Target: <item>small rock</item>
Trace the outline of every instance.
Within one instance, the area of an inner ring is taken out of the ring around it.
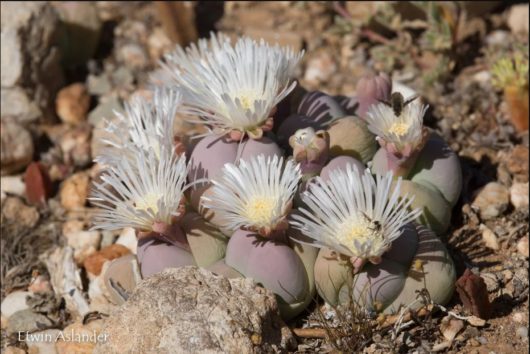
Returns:
[[[69,165],[71,166],[61,163],[55,163],[57,164],[52,164],[49,168],[49,176],[51,181],[54,182],[60,182],[64,180],[69,176],[70,176],[73,170],[73,166]]]
[[[85,228],[85,224],[83,221],[79,220],[68,220],[63,223],[62,227],[62,231],[63,235],[71,234],[79,232],[84,230]]]
[[[43,117],[50,120],[54,118],[53,108],[53,99],[57,90],[62,85],[63,77],[61,66],[61,56],[58,45],[60,34],[59,17],[49,2],[1,2],[2,54],[2,65],[1,112],[2,118],[9,116],[13,118],[18,122],[24,124],[34,121],[38,118]]]
[[[56,354],[57,352],[55,346],[55,344],[60,335],[61,330],[57,329],[50,329],[48,330],[31,333],[26,334],[28,335],[22,337],[24,341],[28,347],[28,354]]]
[[[529,4],[519,4],[517,5],[512,5],[510,9],[508,14],[507,23],[513,33],[529,34]]]
[[[104,230],[101,231],[102,237],[100,247],[103,248],[111,245],[114,244],[114,241],[116,237],[116,231]]]
[[[112,260],[123,256],[130,253],[130,250],[126,247],[122,245],[117,244],[113,244],[102,249],[86,258],[84,262],[84,266],[87,272],[93,275],[98,276],[101,272],[103,265],[106,261]]]
[[[446,340],[451,342],[456,336],[464,327],[464,322],[461,320],[454,318],[451,316],[447,316],[442,319],[442,321],[440,325],[440,330],[442,334]]]
[[[116,259],[103,265],[102,274],[97,279],[103,278],[103,286],[111,301],[115,304],[120,305],[124,303],[132,293],[136,287],[141,282],[142,278],[136,256],[132,254],[127,255]]]
[[[15,291],[8,294],[4,299],[1,304],[1,313],[5,318],[9,318],[9,317],[16,312],[28,309],[29,307],[26,302],[26,297],[30,295],[30,293],[26,291]]]
[[[479,347],[481,344],[477,339],[473,338],[471,338],[468,342],[471,346],[475,347]]]
[[[17,32],[14,30],[1,30],[1,37],[2,48],[1,53],[1,87],[11,87],[17,85],[22,79],[24,64],[21,51],[21,44],[17,37]]]
[[[512,204],[517,209],[525,208],[529,206],[529,183],[528,182],[524,183],[515,183],[511,186],[510,191],[510,200]]]
[[[485,41],[489,46],[503,46],[509,39],[510,34],[509,31],[503,30],[495,30],[490,33],[486,36]]]
[[[494,273],[481,273],[480,276],[484,281],[486,285],[488,292],[493,292],[499,289],[499,280],[496,274]]]
[[[58,94],[56,100],[56,112],[63,122],[76,125],[86,120],[87,113],[90,105],[90,97],[84,84],[80,83],[75,83],[61,89]]]
[[[60,192],[60,197],[61,205],[67,210],[74,210],[82,208],[85,206],[89,192],[89,175],[83,172],[80,172],[73,175],[63,182]]]
[[[506,165],[508,169],[512,174],[517,182],[528,182],[529,166],[529,150],[527,146],[521,145],[516,145],[511,151],[508,156],[506,161]]]
[[[488,341],[485,337],[481,336],[476,338],[480,343],[480,344],[484,345],[488,343]]]
[[[134,75],[129,68],[123,66],[121,67],[111,73],[111,78],[114,85],[115,86],[119,88],[125,88],[125,89],[129,88],[133,88],[134,79]]]
[[[127,227],[129,228],[124,228],[120,234],[115,244],[119,244],[123,245],[129,249],[133,254],[137,254],[137,243],[136,232],[133,228]]]
[[[487,247],[493,250],[499,250],[500,246],[499,245],[498,239],[495,233],[485,225],[484,224],[480,224],[479,228],[482,232],[482,238],[486,246]]]
[[[109,93],[112,89],[111,81],[107,75],[103,75],[97,76],[93,75],[89,75],[87,79],[87,84],[88,92],[92,95],[96,95],[101,96]]]
[[[117,58],[128,67],[134,70],[137,69],[142,69],[146,67],[149,62],[147,54],[143,47],[135,43],[129,43],[123,45],[118,49]]]
[[[114,31],[115,36],[120,39],[124,39],[130,42],[134,42],[144,44],[147,40],[148,33],[146,25],[144,22],[128,18],[126,18],[118,24]]]
[[[524,236],[517,242],[517,246],[516,247],[518,252],[522,255],[527,258],[529,257],[529,238],[527,234],[526,236]]]
[[[149,36],[147,42],[148,46],[148,50],[151,60],[156,61],[160,59],[163,55],[173,49],[173,44],[165,32],[161,27],[156,27]]]
[[[25,332],[26,331],[30,332],[45,329],[53,325],[52,321],[42,314],[36,313],[29,309],[25,309],[14,313],[9,317],[7,329],[9,333]]]
[[[518,299],[522,297],[527,296],[528,292],[529,279],[528,274],[528,269],[522,267],[515,270],[514,278],[511,283],[513,287],[513,295],[514,299]]]
[[[336,72],[337,66],[331,55],[327,52],[321,52],[320,54],[312,58],[308,61],[306,70],[304,76],[304,80],[311,84],[317,84],[321,82],[325,82],[329,80],[332,75]]]
[[[513,321],[517,323],[523,323],[525,320],[525,315],[521,312],[517,312],[512,315],[512,317]]]
[[[227,279],[200,268],[191,266],[165,270],[143,280],[126,302],[116,309],[106,321],[104,333],[108,333],[108,342],[98,342],[94,353],[153,352],[193,353],[197,352],[220,353],[232,352],[247,353],[260,351],[271,352],[273,347],[280,348],[293,336],[280,318],[275,297],[271,292],[258,286],[249,278]],[[255,343],[258,338],[259,348]]]
[[[8,197],[4,202],[2,208],[2,214],[8,221],[15,222],[25,227],[29,228],[33,228],[38,222],[40,217],[38,212],[35,207],[25,205],[23,201],[16,197]]]
[[[15,172],[18,172],[26,167],[31,162],[34,151],[34,145],[30,133],[23,127],[15,122],[2,119],[0,125],[0,140],[1,147],[0,156],[0,169],[1,175],[11,174]]]
[[[99,122],[105,119],[111,119],[114,115],[113,111],[123,112],[123,108],[120,101],[116,96],[112,95],[112,96],[105,98],[107,99],[102,99],[100,103],[90,112],[88,116],[88,120],[93,126],[97,127]],[[97,155],[93,150],[93,154]],[[93,136],[93,141],[95,138]]]
[[[491,311],[491,304],[488,295],[487,287],[483,279],[475,274],[467,268],[466,268],[463,275],[455,282],[456,290],[465,308],[475,316],[485,319],[489,318]]]
[[[521,338],[522,339],[527,339],[528,337],[528,327],[523,326],[519,326],[516,331],[517,337]]]
[[[496,182],[490,182],[479,191],[472,204],[472,206],[479,209],[480,215],[483,220],[491,219],[501,215],[508,208],[509,202],[509,192],[506,187]]]
[[[467,322],[472,326],[478,327],[482,327],[486,325],[486,320],[480,318],[476,316],[470,316],[467,318]]]
[[[63,233],[67,240],[68,245],[74,249],[74,258],[77,264],[83,264],[84,260],[89,256],[97,251],[101,238],[101,234],[97,231],[75,231],[65,232],[63,227]]]
[[[0,180],[0,189],[4,192],[16,195],[16,196],[23,197],[25,192],[25,185],[21,174],[16,176],[3,176]]]
[[[473,80],[480,84],[485,84],[490,82],[491,80],[491,76],[492,76],[489,70],[483,70],[479,72],[478,72],[472,76]]]
[[[83,124],[71,129],[69,129],[62,134],[59,139],[59,145],[63,154],[64,163],[68,165],[72,164],[78,167],[84,167],[92,162],[91,151],[91,142],[92,127],[88,124]]]
[[[502,272],[504,279],[505,283],[506,282],[510,281],[513,277],[513,272],[507,269],[505,270],[502,271]]]
[[[109,334],[102,332],[103,320],[95,320],[84,325],[80,323],[74,323],[64,328],[61,335],[55,345],[58,354],[83,353],[92,353],[97,343],[103,343],[109,339]]]
[[[28,165],[24,175],[25,191],[28,202],[33,205],[42,205],[46,203],[47,199],[52,196],[52,186],[50,177],[46,168],[38,162],[33,162]]]
[[[18,123],[24,124],[36,121],[43,114],[38,106],[21,87],[7,88],[2,87],[1,92],[1,106],[0,108],[2,117],[14,117]]]
[[[88,294],[90,301],[90,311],[96,311],[104,313],[111,313],[116,305],[111,301],[112,297],[106,291],[107,289],[105,285],[104,276],[102,275],[96,276],[88,272],[90,282],[88,290]],[[106,262],[103,266],[102,274],[106,269],[111,262]]]

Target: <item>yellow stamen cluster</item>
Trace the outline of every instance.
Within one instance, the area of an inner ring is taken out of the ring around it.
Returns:
[[[246,216],[250,221],[256,225],[261,225],[270,223],[274,216],[275,201],[274,198],[263,196],[256,196],[251,199],[247,204],[245,211]]]
[[[150,209],[156,214],[158,211],[158,200],[163,196],[160,194],[153,193],[149,193],[134,202],[135,208],[138,210],[142,210],[147,211]]]
[[[394,134],[400,137],[405,136],[408,131],[410,127],[411,124],[406,122],[401,121],[397,121],[391,125],[388,131],[389,133]]]
[[[384,240],[380,231],[376,229],[375,224],[367,220],[360,218],[356,218],[347,221],[342,225],[341,232],[339,232],[337,236],[340,243],[349,247],[355,250],[355,241],[356,241],[362,244],[369,242],[382,245]]]

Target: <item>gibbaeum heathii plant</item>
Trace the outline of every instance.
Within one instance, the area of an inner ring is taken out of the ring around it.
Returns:
[[[105,147],[96,159],[102,169],[100,180],[93,185],[92,202],[100,208],[94,219],[94,227],[109,230],[134,227],[138,238],[138,258],[143,278],[169,267],[197,265],[228,277],[251,277],[276,294],[282,315],[286,319],[296,316],[308,306],[316,292],[331,305],[353,300],[371,311],[395,312],[413,300],[417,290],[427,288],[433,300],[442,303],[451,298],[455,274],[453,264],[443,244],[429,227],[440,234],[447,227],[451,208],[457,201],[461,186],[461,174],[458,160],[442,139],[422,125],[427,109],[420,98],[408,101],[391,92],[392,83],[387,75],[368,76],[359,81],[356,97],[331,96],[319,91],[307,92],[292,79],[304,53],[244,37],[233,42],[223,34],[213,35],[185,49],[179,46],[163,59],[161,86],[154,89],[151,97],[137,98],[126,104],[125,113],[107,122]],[[199,135],[186,146],[173,133],[172,126],[177,113],[206,128],[207,133]]]

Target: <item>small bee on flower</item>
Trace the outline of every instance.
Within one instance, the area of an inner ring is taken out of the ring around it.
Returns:
[[[193,44],[185,50],[180,47],[165,57],[166,63],[161,63],[168,76],[162,80],[165,85],[181,87],[187,113],[198,115],[202,119],[189,121],[195,123],[208,125],[217,134],[228,134],[231,139],[239,141],[247,134],[250,138],[259,139],[265,131],[272,129],[272,115],[276,105],[294,89],[296,82],[290,83],[295,68],[304,52],[296,53],[289,48],[281,48],[277,45],[271,47],[262,40],[259,43],[247,37],[240,38],[232,47],[229,38],[221,34],[217,35],[212,34],[210,41],[200,40],[198,47]]]
[[[319,177],[309,185],[309,189],[301,195],[308,208],[300,208],[300,214],[292,216],[291,225],[300,230],[303,234],[312,239],[314,245],[318,247],[327,247],[339,254],[349,257],[355,272],[359,271],[366,260],[376,263],[380,262],[382,256],[390,247],[392,242],[401,235],[403,226],[417,218],[422,212],[418,209],[409,211],[413,198],[400,198],[400,178],[392,190],[393,173],[389,172],[384,176],[377,175],[375,180],[368,169],[361,173],[354,165],[349,165],[343,170],[334,170],[326,181]]]
[[[132,227],[141,232],[152,232],[163,234],[184,214],[184,192],[187,187],[186,183],[187,169],[185,155],[177,155],[174,149],[162,147],[158,154],[152,149],[144,149],[130,143],[126,148],[131,154],[130,158],[116,158],[115,163],[103,171],[100,183],[94,183],[91,202],[101,209],[96,213],[94,220],[94,229],[114,230],[126,227]]]
[[[372,105],[367,113],[366,120],[368,124],[368,129],[377,136],[376,138],[380,145],[388,152],[398,157],[409,157],[415,152],[421,149],[427,140],[428,136],[428,131],[423,125],[423,118],[427,110],[428,106],[424,105],[418,100],[410,99],[404,100],[402,96],[395,93],[392,97],[400,97],[400,100],[393,100],[392,104],[380,103]]]
[[[104,165],[112,165],[123,158],[132,158],[132,152],[127,147],[131,144],[145,150],[152,149],[158,157],[163,146],[169,149],[173,147],[179,152],[183,151],[181,146],[177,145],[173,135],[173,125],[175,116],[181,108],[182,96],[178,91],[168,88],[156,88],[153,93],[150,101],[142,97],[136,97],[129,103],[125,103],[125,113],[114,112],[118,122],[107,121],[105,129],[107,137],[102,140],[105,145],[101,153],[95,160]]]
[[[203,206],[212,210],[220,216],[220,222],[223,228],[234,231],[241,228],[256,232],[265,237],[269,236],[273,231],[285,230],[288,226],[287,216],[291,210],[293,197],[301,177],[300,166],[292,161],[288,161],[284,163],[284,159],[276,156],[266,158],[262,154],[247,161],[240,160],[239,165],[225,164],[221,177],[212,181],[213,185],[212,193],[207,196],[202,196]]]

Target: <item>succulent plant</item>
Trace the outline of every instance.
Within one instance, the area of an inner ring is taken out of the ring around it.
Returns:
[[[243,275],[254,279],[268,289],[274,292],[278,297],[281,312],[285,319],[291,317],[304,309],[311,294],[309,280],[306,267],[297,253],[287,244],[280,239],[266,239],[252,232],[239,230],[232,235],[228,244],[225,261],[227,265],[235,269]],[[308,264],[312,264],[310,258]]]
[[[392,172],[388,172],[384,177],[377,175],[375,180],[368,169],[362,172],[354,165],[341,166],[337,163],[337,168],[325,173],[327,177],[317,177],[303,196],[307,208],[300,208],[299,213],[292,216],[292,225],[301,231],[302,237],[292,236],[295,240],[321,248],[316,261],[314,271],[317,291],[328,303],[335,305],[352,300],[371,311],[394,312],[414,301],[415,291],[426,287],[434,300],[444,304],[452,295],[455,273],[453,264],[444,246],[432,231],[413,223],[420,213],[419,209],[408,211],[413,198],[401,197],[401,177],[394,183]]]
[[[251,277],[277,295],[284,317],[291,317],[303,310],[307,305],[314,288],[308,274],[312,268],[317,254],[306,248],[293,249],[286,233],[288,226],[287,218],[291,211],[295,192],[302,175],[299,165],[290,160],[285,162],[282,158],[259,155],[247,161],[242,159],[237,166],[233,164],[226,164],[221,176],[212,180],[213,187],[211,195],[203,195],[203,206],[217,214],[216,219],[219,227],[232,232],[228,243],[224,262],[215,264],[212,268],[223,274]]]
[[[423,126],[423,117],[427,108],[417,100],[398,97],[397,102],[385,103],[380,103],[372,107],[367,114],[368,127],[375,135],[381,147],[374,156],[372,162],[373,172],[383,174],[390,170],[407,180],[402,182],[402,191],[415,195],[414,206],[424,209],[420,222],[439,234],[445,233],[450,223],[451,208],[457,203],[462,187],[462,174],[459,159],[442,138]]]
[[[456,278],[456,273],[453,262],[446,248],[433,232],[424,226],[410,224],[405,226],[403,234],[393,242],[389,251],[383,255],[381,263],[377,264],[367,264],[357,275],[353,274],[350,264],[332,257],[333,250],[322,248],[315,263],[315,278],[318,293],[330,304],[335,305],[353,300],[359,305],[371,311],[389,313],[397,313],[401,308],[408,306],[412,309],[416,309],[422,305],[414,301],[421,290],[426,288],[432,301],[439,304],[445,304],[450,300],[454,291],[454,285]]]
[[[137,256],[143,278],[148,277],[153,274],[160,272],[167,268],[173,268],[190,265],[196,265],[196,263],[182,231],[178,229],[169,234],[165,234],[155,233],[139,236],[137,251]],[[180,239],[180,241],[174,239]]]
[[[377,150],[377,145],[374,139],[374,135],[368,128],[365,122],[366,114],[369,108],[380,101],[389,100],[392,87],[392,83],[386,74],[381,73],[377,75],[366,76],[360,79],[357,85],[355,97],[341,99],[342,104],[356,115],[350,115],[334,121],[328,128],[328,132],[330,136],[330,155],[334,157],[338,156],[347,155],[352,157],[365,163],[371,160]],[[351,138],[355,135],[355,139]]]
[[[203,219],[199,214],[192,212],[188,212],[183,218],[181,223],[182,229],[186,236],[188,244],[196,264],[201,267],[207,267],[224,258],[226,250],[228,239],[221,231],[212,224]]]
[[[356,88],[356,98],[358,105],[356,112],[356,115],[360,117],[365,118],[368,111],[371,106],[380,102],[381,101],[386,101],[390,100],[392,89],[392,82],[386,73],[379,73],[376,75],[368,75],[361,78],[358,82]]]
[[[372,133],[368,130],[366,122],[361,118],[354,116],[346,116],[335,121],[327,128],[330,138],[330,157],[346,156],[350,156],[365,163],[371,160],[377,150],[377,144]]]
[[[94,190],[91,199],[93,204],[99,207],[100,211],[94,216],[95,228],[112,230],[124,227],[133,227],[137,230],[138,242],[138,259],[143,277],[148,276],[167,267],[195,264],[185,237],[177,223],[183,217],[185,208],[183,196],[186,180],[186,166],[185,155],[177,156],[172,147],[168,148],[162,145],[158,155],[154,149],[146,150],[131,145],[127,148],[132,152],[132,157],[117,161],[115,165],[106,169],[101,176],[102,182],[94,184]]]
[[[226,35],[218,34],[186,49],[179,47],[165,58],[163,88],[155,90],[151,101],[139,99],[127,105],[125,114],[119,115],[117,124],[107,123],[106,148],[96,161],[106,166],[94,188],[92,202],[101,208],[94,220],[96,227],[104,229],[135,228],[138,240],[137,257],[141,273],[145,277],[169,267],[197,265],[228,277],[250,277],[276,294],[282,316],[286,319],[293,318],[306,308],[316,291],[331,305],[352,297],[371,311],[393,311],[404,305],[425,285],[433,298],[445,301],[451,293],[454,268],[443,245],[430,230],[413,222],[418,218],[438,231],[448,223],[451,208],[458,199],[460,184],[448,181],[446,175],[460,175],[458,161],[440,138],[423,128],[422,121],[426,108],[391,94],[392,83],[386,75],[369,76],[358,81],[356,97],[333,97],[319,91],[307,92],[290,79],[302,53],[243,38],[232,44]],[[207,133],[192,137],[194,144],[185,146],[181,139],[173,136],[172,125],[177,112],[194,115],[189,121],[207,128]],[[111,275],[127,274],[127,292],[137,280],[129,259],[109,265],[106,285],[119,301],[125,301],[120,289],[111,284]],[[377,152],[377,141],[383,147]]]

